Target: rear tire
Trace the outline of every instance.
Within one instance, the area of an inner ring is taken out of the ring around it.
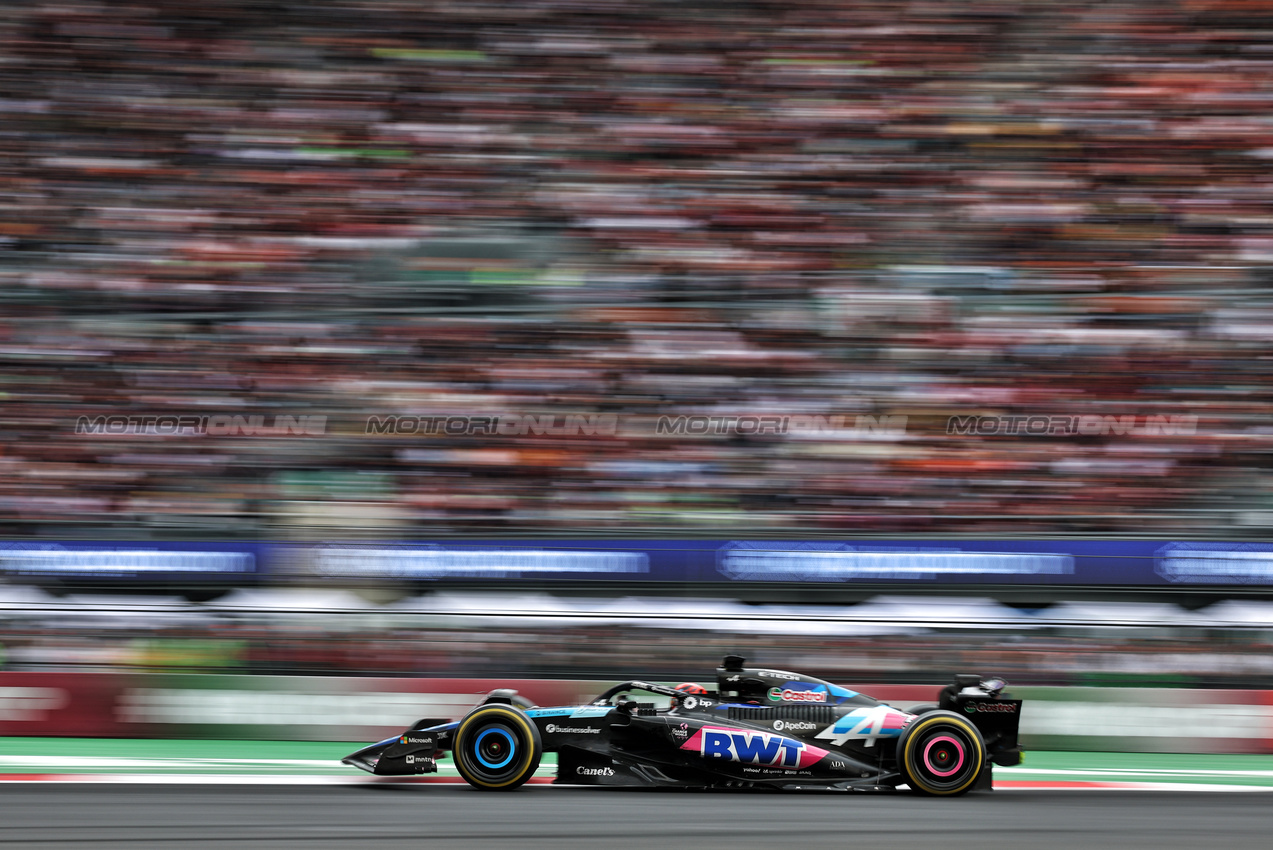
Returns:
[[[537,727],[523,712],[508,704],[492,703],[476,707],[462,720],[457,728],[452,752],[455,765],[461,776],[472,786],[484,790],[512,790],[524,784],[538,768],[542,754],[542,741]]]
[[[978,729],[968,720],[954,712],[939,710],[924,713],[905,728],[898,741],[898,763],[907,784],[917,793],[938,796],[952,796],[966,793],[975,785],[986,765],[987,752],[984,741]]]

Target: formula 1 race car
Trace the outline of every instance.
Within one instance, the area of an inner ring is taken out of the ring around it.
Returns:
[[[676,687],[631,680],[608,689],[587,705],[540,709],[512,690],[495,690],[459,721],[422,720],[401,734],[356,751],[342,762],[378,775],[403,776],[437,772],[437,757],[449,751],[460,774],[470,785],[483,790],[510,790],[523,784],[536,772],[543,752],[557,752],[557,783],[582,785],[890,791],[903,784],[921,794],[949,796],[991,787],[991,764],[1014,765],[1022,760],[1017,738],[1022,701],[1001,697],[1004,681],[963,674],[939,692],[937,703],[899,710],[867,696],[815,678],[778,670],[744,668],[744,658],[729,655],[718,670],[716,691],[689,684]]]

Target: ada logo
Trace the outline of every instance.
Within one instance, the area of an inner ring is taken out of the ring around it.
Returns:
[[[721,760],[793,770],[809,767],[827,755],[826,751],[786,737],[764,732],[753,732],[710,727],[704,727],[682,745],[682,749],[697,750],[705,760]]]
[[[828,699],[825,691],[797,690],[790,688],[783,688],[773,687],[767,692],[768,698],[772,701],[817,702],[824,702]]]

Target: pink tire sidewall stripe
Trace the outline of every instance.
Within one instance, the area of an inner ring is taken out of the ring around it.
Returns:
[[[947,736],[940,736],[929,741],[923,752],[924,767],[934,775],[940,777],[948,777],[958,772],[965,762],[965,751],[963,745],[954,738]],[[945,771],[937,770],[930,758],[930,751],[940,742],[948,742],[953,745],[958,755],[958,760],[954,767]]]

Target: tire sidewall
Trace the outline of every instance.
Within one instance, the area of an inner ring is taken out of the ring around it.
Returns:
[[[945,710],[928,711],[918,717],[905,728],[898,742],[897,758],[900,770],[908,785],[918,793],[935,796],[951,796],[965,793],[974,786],[986,765],[987,755],[985,744],[980,732],[972,722],[956,713]],[[932,742],[944,730],[952,734],[957,733],[968,746],[970,764],[966,778],[952,785],[939,785],[925,780],[923,776],[921,745],[926,741]]]
[[[532,776],[539,765],[542,752],[542,741],[536,724],[520,710],[505,704],[486,704],[473,709],[457,726],[452,757],[461,777],[472,786],[484,790],[511,790],[525,783]],[[513,766],[493,779],[489,771],[474,763],[471,740],[484,729],[490,728],[494,723],[512,732],[515,737]]]

